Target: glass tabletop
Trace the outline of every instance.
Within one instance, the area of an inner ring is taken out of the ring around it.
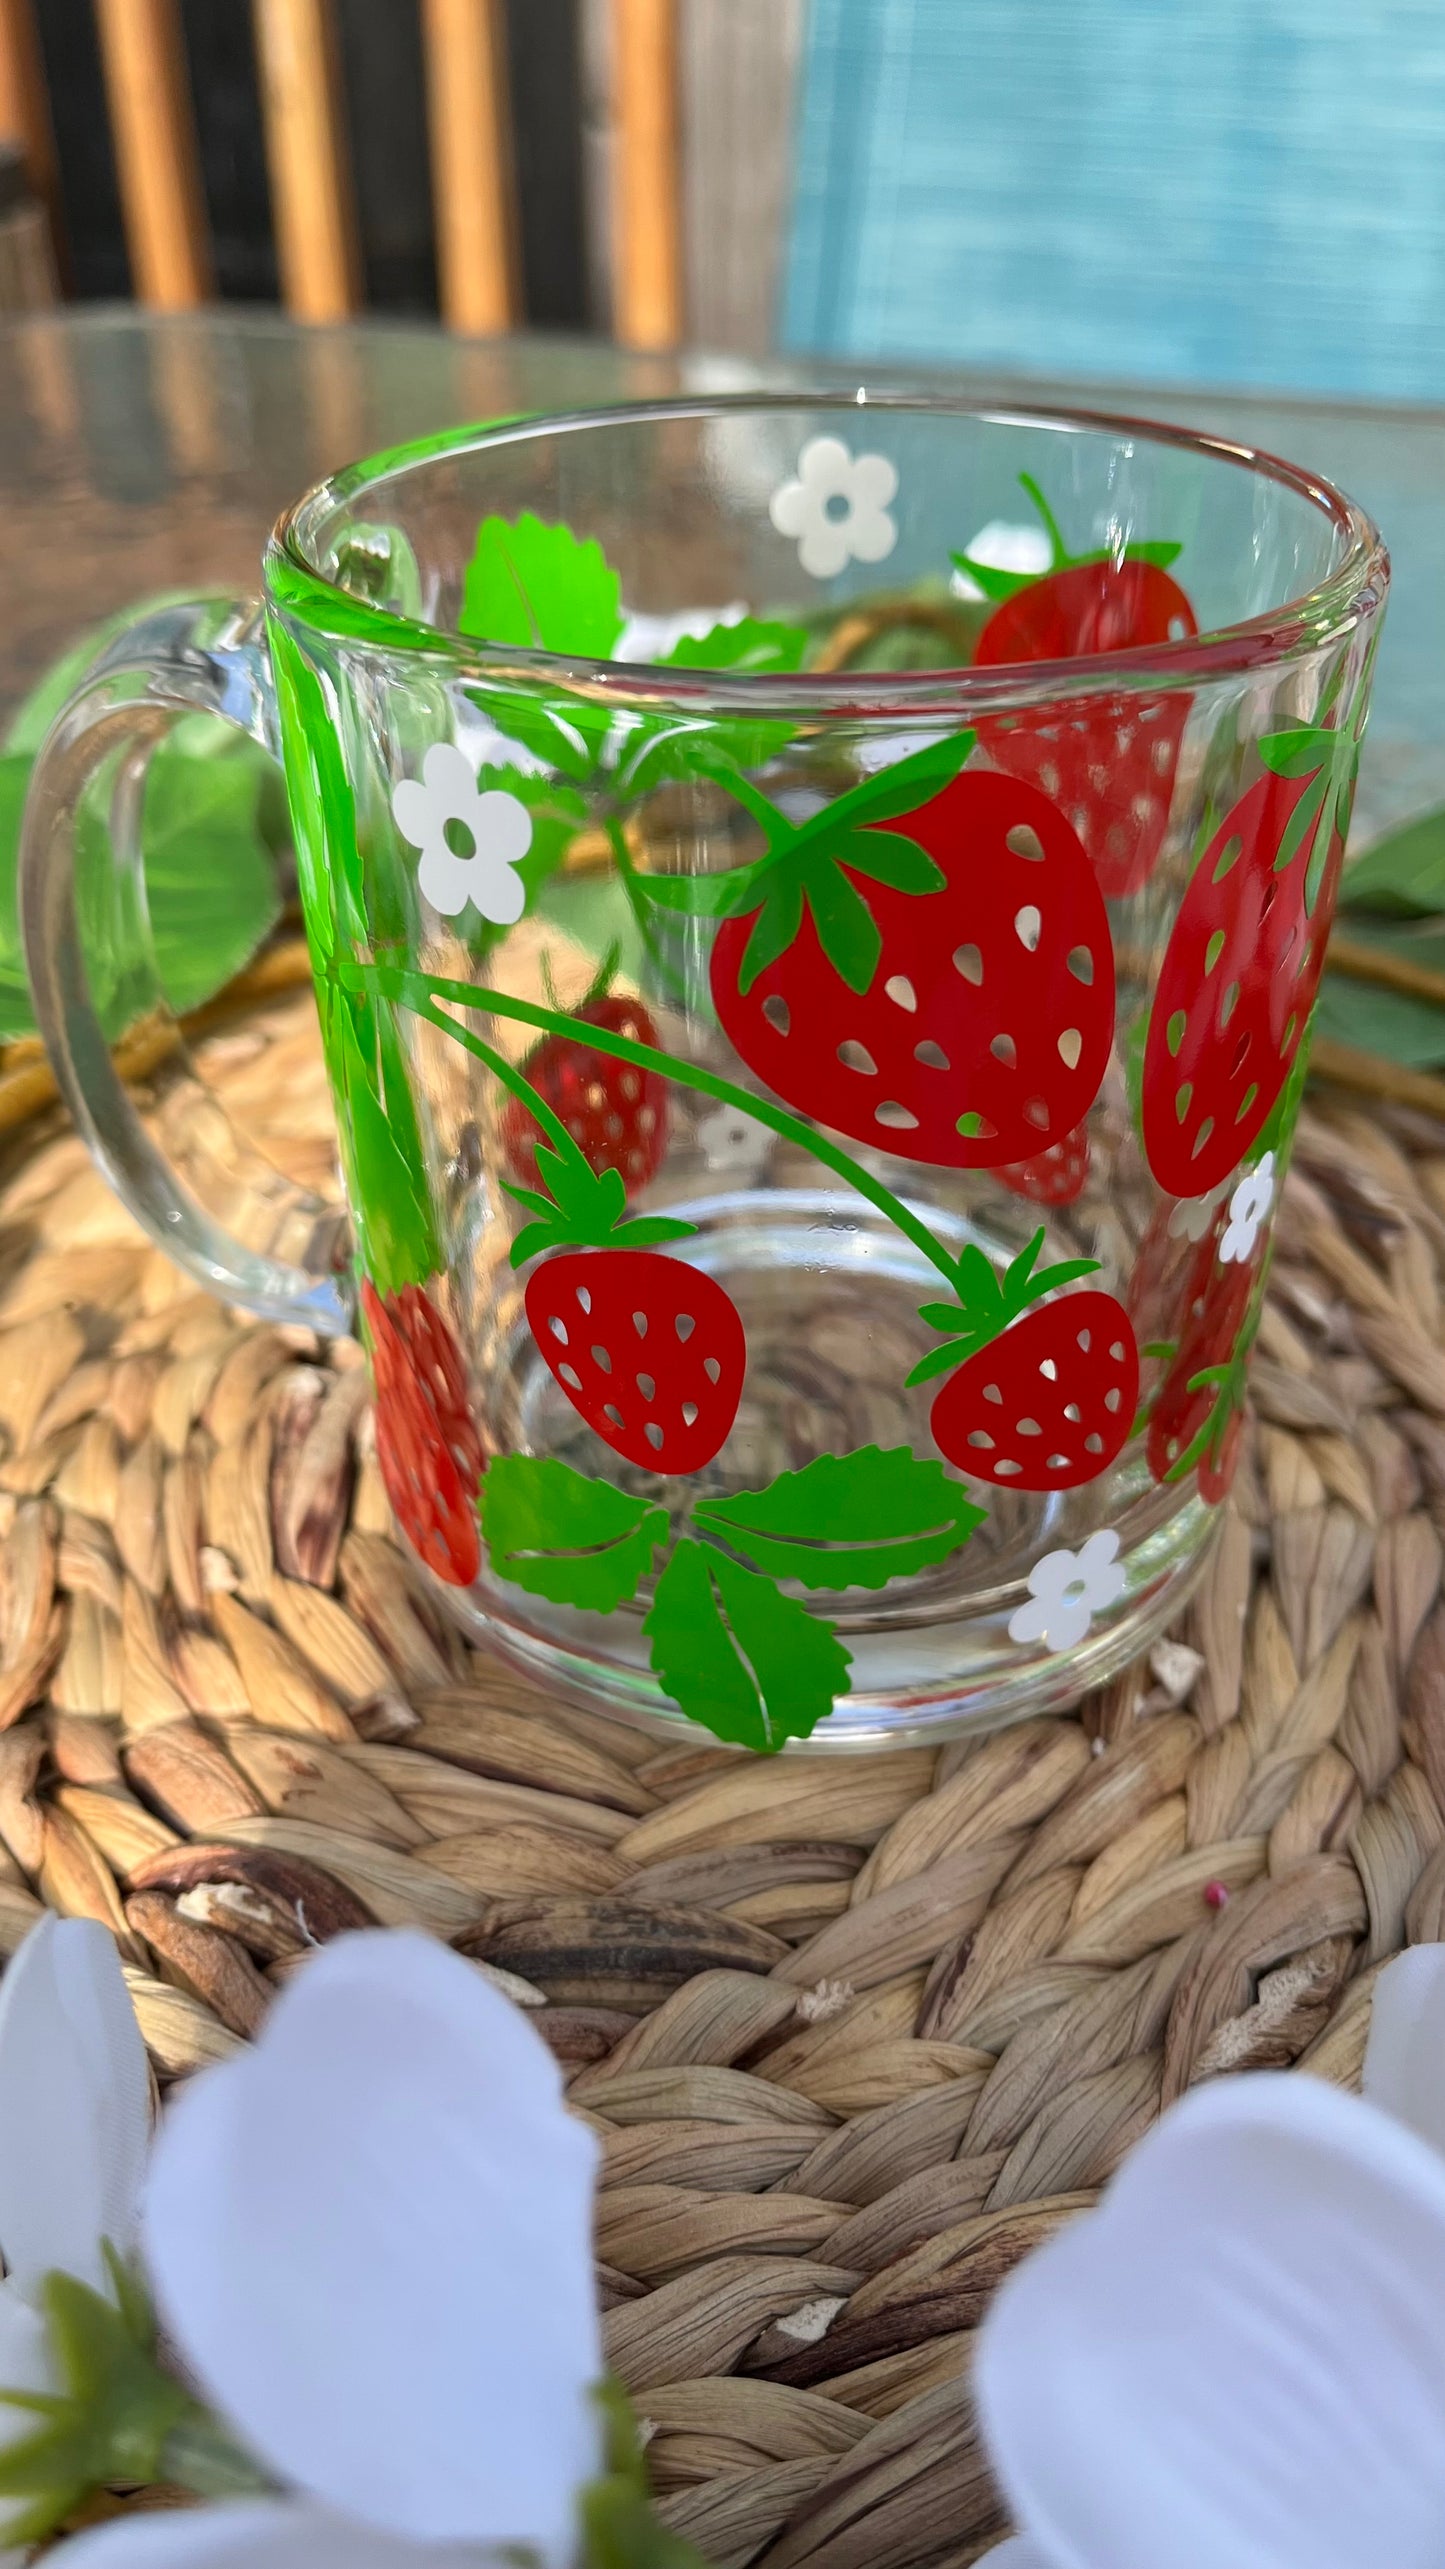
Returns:
[[[19,319],[0,330],[0,719],[60,650],[108,613],[160,590],[245,592],[254,585],[262,540],[280,508],[314,480],[350,459],[450,423],[521,411],[563,410],[668,393],[856,381],[856,372],[797,360],[754,363],[703,354],[639,358],[599,340],[529,337],[466,342],[430,326],[374,322],[318,331],[272,315],[230,309],[172,318],[122,307]],[[1362,779],[1359,838],[1445,799],[1445,412],[1193,392],[1172,396],[1119,383],[1085,386],[946,378],[971,399],[1057,401],[1182,420],[1275,451],[1336,481],[1376,516],[1392,549],[1396,579],[1378,675],[1369,754]],[[879,367],[876,382],[940,384],[936,373]]]

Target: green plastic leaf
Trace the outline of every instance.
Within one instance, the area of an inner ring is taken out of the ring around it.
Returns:
[[[1339,894],[1341,908],[1370,910],[1388,916],[1426,916],[1445,912],[1445,807],[1419,817],[1376,843],[1345,867]]]
[[[280,910],[275,851],[262,829],[261,798],[273,764],[259,748],[230,734],[223,750],[209,742],[201,755],[174,739],[160,744],[149,763],[142,807],[141,833],[151,930],[163,992],[177,1013],[200,1006],[246,965],[274,926]],[[136,993],[128,980],[124,947],[141,934],[129,889],[116,881],[107,857],[108,774],[81,806],[78,899],[92,989],[107,1035],[121,1033],[135,1011]],[[0,1039],[34,1032],[34,1023],[20,942],[17,900],[18,839],[32,760],[21,752],[0,757]]]
[[[625,2478],[612,2476],[583,2485],[578,2501],[582,2544],[581,2569],[709,2569],[703,2554],[661,2522],[646,2495]]]
[[[54,2394],[0,2394],[11,2414],[30,2414],[37,2423],[0,2446],[0,2497],[9,2502],[4,2509],[6,2542],[22,2549],[51,2533],[93,2495],[111,2485],[147,2486],[160,2478],[161,2457],[172,2428],[194,2405],[184,2388],[161,2371],[154,2354],[154,2327],[143,2293],[127,2289],[123,2305],[58,2270],[46,2276],[39,2295],[59,2387]]]
[[[919,895],[935,892],[944,886],[947,877],[931,856],[913,840],[902,833],[871,827],[849,831],[838,841],[830,843],[829,854],[854,871],[906,893]]]
[[[882,936],[869,906],[857,888],[831,863],[809,868],[805,878],[807,896],[823,951],[847,986],[861,995],[868,992],[882,952]]]
[[[689,1539],[682,1540],[664,1569],[644,1626],[658,1680],[688,1716],[721,1738],[766,1754],[776,1752],[789,1737],[806,1737],[848,1689],[850,1658],[831,1627],[779,1592],[772,1581]]]
[[[595,539],[578,539],[566,525],[548,524],[526,511],[513,524],[496,515],[482,521],[465,579],[459,627],[463,633],[495,644],[540,649],[564,656],[606,660],[611,654],[623,627],[619,578]]]
[[[781,620],[760,620],[748,616],[731,623],[718,623],[701,636],[685,635],[654,665],[706,669],[729,670],[745,674],[786,673],[800,668],[810,639],[804,626]]]
[[[698,1503],[693,1511],[697,1526],[717,1532],[759,1568],[816,1589],[878,1588],[945,1558],[967,1541],[985,1516],[937,1461],[918,1458],[908,1448],[881,1449],[871,1446],[844,1456],[822,1456],[799,1470],[781,1474],[763,1490]]]
[[[1445,1066],[1445,1007],[1328,972],[1320,990],[1312,1022],[1319,1036],[1373,1053],[1410,1069],[1433,1070]]]
[[[482,1529],[496,1575],[553,1601],[608,1614],[633,1596],[669,1531],[666,1510],[577,1472],[555,1459],[512,1455],[493,1460],[484,1478],[480,1502]]]

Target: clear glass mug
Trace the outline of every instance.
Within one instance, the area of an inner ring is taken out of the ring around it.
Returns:
[[[1243,1387],[1343,848],[1388,565],[1375,529],[1333,489],[1273,459],[1164,427],[866,396],[685,401],[455,432],[345,470],[284,516],[265,556],[265,609],[174,608],[116,644],[58,721],[34,780],[23,854],[23,916],[38,1015],[74,1116],[140,1221],[208,1286],[259,1312],[362,1333],[375,1371],[378,1453],[400,1524],[465,1621],[579,1702],[768,1749],[929,1739],[1060,1703],[1109,1677],[1163,1627],[1203,1563],[1233,1465]],[[78,922],[145,1013],[163,1006],[134,850],[137,779],[167,725],[197,710],[223,715],[282,756],[352,1232],[354,1295],[329,1221],[196,1108],[169,1160],[142,1127],[108,1060]],[[96,774],[113,776],[111,841],[74,823]]]

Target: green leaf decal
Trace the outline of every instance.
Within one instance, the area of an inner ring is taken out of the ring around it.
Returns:
[[[905,815],[926,803],[958,774],[975,744],[973,731],[964,731],[933,742],[867,779],[811,817],[797,833],[799,846],[826,835],[831,841],[841,823],[850,828]]]
[[[460,631],[488,642],[594,659],[609,658],[623,627],[619,579],[595,539],[579,540],[566,525],[550,525],[526,511],[513,523],[493,515],[482,521],[465,580]]]
[[[482,1528],[497,1575],[550,1600],[607,1614],[631,1598],[651,1568],[656,1548],[668,1537],[668,1519],[665,1510],[577,1472],[555,1459],[509,1455],[492,1461],[484,1478],[481,1499]]]
[[[823,951],[845,984],[859,994],[868,992],[882,952],[882,934],[866,901],[848,877],[832,863],[811,866],[804,877],[808,900]]]
[[[937,1461],[918,1458],[908,1448],[880,1449],[870,1446],[845,1456],[822,1456],[798,1471],[782,1473],[764,1490],[698,1503],[693,1512],[699,1529],[716,1533],[763,1571],[818,1589],[877,1588],[944,1559],[968,1540],[985,1516]]]
[[[1387,917],[1408,918],[1445,913],[1445,807],[1424,814],[1375,843],[1344,869],[1339,898],[1341,907],[1375,912]]]
[[[338,1130],[362,1267],[383,1295],[426,1280],[443,1264],[432,1213],[424,1153],[403,1050],[390,1004],[324,979],[317,983],[323,1050],[339,1101]]]
[[[941,867],[911,837],[884,828],[869,826],[847,833],[830,847],[830,855],[865,877],[910,894],[926,894],[942,889],[947,879]]]
[[[805,627],[781,620],[761,620],[746,616],[736,621],[717,623],[702,636],[685,635],[654,665],[735,671],[743,674],[788,673],[800,667],[810,638]]]
[[[849,1656],[830,1627],[762,1577],[717,1552],[684,1538],[665,1567],[644,1625],[657,1678],[686,1714],[724,1739],[763,1753],[775,1752],[789,1737],[807,1737],[848,1687]]]
[[[1314,777],[1325,766],[1336,743],[1336,734],[1318,726],[1304,726],[1266,736],[1259,741],[1258,752],[1262,763],[1273,773],[1284,778]]]

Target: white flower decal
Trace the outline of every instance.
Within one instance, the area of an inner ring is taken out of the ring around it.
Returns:
[[[514,794],[496,789],[481,791],[466,754],[452,742],[436,742],[426,751],[421,780],[403,779],[392,792],[392,811],[402,836],[419,851],[418,882],[423,895],[442,916],[456,917],[470,904],[493,924],[511,925],[522,916],[526,890],[515,869],[532,844],[532,822],[524,804]]]
[[[773,1137],[768,1130],[742,1111],[722,1104],[698,1123],[695,1138],[711,1171],[747,1177],[755,1173],[766,1159]]]
[[[1246,1263],[1252,1254],[1258,1233],[1271,1208],[1275,1192],[1275,1161],[1273,1152],[1267,1152],[1253,1169],[1247,1171],[1235,1187],[1229,1202],[1229,1219],[1220,1241],[1219,1256],[1222,1263]]]
[[[1214,1218],[1219,1199],[1219,1190],[1215,1189],[1200,1198],[1178,1200],[1172,1208],[1167,1225],[1168,1236],[1172,1239],[1184,1239],[1196,1244],[1203,1240]]]
[[[1097,2211],[1071,2223],[1005,2280],[978,2339],[974,2376],[984,2440],[1020,2531],[979,2569],[1203,2569],[1246,2560],[1255,2569],[1421,2569],[1440,2560],[1445,2483],[1445,1947],[1420,1945],[1388,1962],[1376,1982],[1360,2099],[1307,2074],[1214,2077],[1171,2108],[1126,2160]]]
[[[1120,1598],[1127,1578],[1119,1557],[1119,1536],[1113,1529],[1103,1529],[1090,1536],[1076,1553],[1064,1548],[1041,1557],[1028,1574],[1029,1600],[1015,1611],[1008,1625],[1010,1638],[1019,1643],[1041,1642],[1052,1651],[1072,1649],[1085,1638],[1094,1615]]]
[[[883,560],[893,550],[898,530],[887,508],[899,486],[896,468],[884,455],[864,454],[854,458],[840,439],[824,436],[811,439],[800,452],[797,478],[781,484],[770,501],[770,520],[781,534],[797,539],[801,567],[817,580],[827,579],[841,571],[850,559],[871,563]]]

